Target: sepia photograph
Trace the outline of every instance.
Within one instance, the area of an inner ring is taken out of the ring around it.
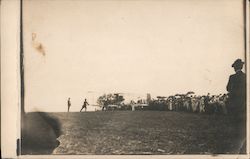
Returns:
[[[248,62],[246,38],[246,0],[240,0],[103,0],[21,0],[21,35],[20,68],[21,72],[20,145],[18,149],[20,155],[150,155],[221,155],[248,154],[247,127],[248,112],[247,93],[247,68]]]

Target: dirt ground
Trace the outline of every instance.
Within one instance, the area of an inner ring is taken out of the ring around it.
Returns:
[[[97,155],[108,154],[217,154],[238,153],[243,150],[244,152],[244,139],[240,134],[239,127],[235,127],[231,120],[228,116],[220,115],[209,115],[180,112],[158,111],[126,111],[100,112],[84,112],[80,113],[76,112],[68,113],[49,113],[46,115],[57,119],[60,123],[60,134],[57,139],[59,142],[59,146],[51,151],[52,154],[93,154]]]

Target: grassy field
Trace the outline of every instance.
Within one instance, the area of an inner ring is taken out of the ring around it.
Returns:
[[[228,116],[218,115],[209,115],[179,112],[157,111],[124,111],[104,112],[100,112],[49,113],[47,115],[58,119],[61,125],[61,133],[58,138],[60,143],[58,147],[54,149],[51,153],[56,154],[140,154],[207,154],[230,153],[239,153],[240,149],[242,147],[242,138],[239,133],[239,128],[235,127]]]

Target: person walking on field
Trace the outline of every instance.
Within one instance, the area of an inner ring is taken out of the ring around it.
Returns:
[[[85,109],[85,113],[87,109],[87,105],[89,105],[87,101],[87,99],[85,99],[82,107],[80,111],[81,112],[84,107]]]
[[[69,97],[67,102],[68,108],[68,113],[69,111],[71,106],[71,102]]]

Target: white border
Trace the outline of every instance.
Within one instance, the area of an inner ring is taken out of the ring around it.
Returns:
[[[19,118],[18,119],[19,97],[20,87],[19,80],[20,76],[19,75],[20,70],[19,69],[19,51],[20,37],[19,33],[20,31],[19,27],[20,21],[19,22],[20,8],[20,0],[2,0],[1,3],[1,129],[1,149],[2,157],[7,158],[12,158],[16,157],[16,138],[18,134],[20,125],[18,124]]]
[[[247,87],[247,96],[248,94],[247,103],[247,121],[248,125],[247,130],[247,155],[180,155],[28,155],[16,156],[16,138],[20,138],[20,115],[16,112],[20,112],[20,74],[19,63],[20,61],[19,57],[20,51],[19,44],[20,34],[19,30],[20,22],[20,0],[2,0],[1,3],[1,110],[1,125],[6,129],[1,129],[1,134],[5,138],[1,137],[2,153],[2,157],[7,158],[75,158],[85,158],[89,159],[100,158],[121,158],[119,159],[128,158],[146,159],[149,158],[175,158],[224,158],[250,158],[250,145],[249,136],[250,138],[249,130],[250,132],[249,124],[250,116],[249,118],[250,110],[250,88],[249,83],[250,77],[250,57],[249,46],[250,42],[249,38],[250,34],[249,30],[249,1],[245,0],[246,4],[246,35],[247,33],[246,39],[247,43],[246,52]]]
[[[250,157],[250,139],[249,141],[250,133],[250,121],[249,123],[250,117],[249,118],[250,111],[250,83],[249,85],[250,77],[250,54],[249,47],[250,43],[249,39],[250,35],[249,29],[250,30],[249,20],[250,20],[249,10],[250,6],[249,0],[246,0],[246,14],[245,18],[246,24],[246,62],[247,60],[246,64],[247,86],[247,118],[247,142],[247,146],[246,148],[249,159]]]
[[[30,159],[37,158],[42,159],[46,158],[51,159],[53,158],[58,159],[77,159],[81,158],[88,159],[97,159],[95,158],[101,159],[105,159],[109,158],[114,159],[118,158],[121,159],[150,159],[154,158],[161,159],[167,159],[165,158],[172,159],[190,159],[190,158],[194,159],[198,159],[202,158],[209,159],[223,158],[230,159],[249,159],[249,155],[199,155],[193,154],[191,155],[25,155],[18,157],[21,159],[27,159],[32,158]]]

